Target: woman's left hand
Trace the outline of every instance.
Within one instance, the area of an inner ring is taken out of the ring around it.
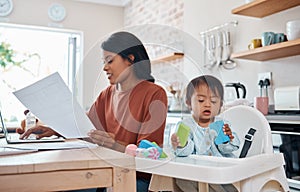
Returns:
[[[234,135],[233,137],[232,132],[228,124],[224,124],[223,129],[224,134],[228,135],[230,137],[230,141],[232,141],[234,139]]]
[[[98,130],[91,130],[88,134],[88,135],[92,141],[93,142],[96,144],[98,144],[100,146],[104,146],[109,148],[113,148],[114,144],[115,144],[114,135],[112,133],[108,133],[104,131]]]

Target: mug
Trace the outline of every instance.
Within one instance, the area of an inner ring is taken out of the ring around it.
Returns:
[[[262,46],[267,46],[275,43],[275,33],[273,32],[263,32],[262,35]]]
[[[255,100],[255,108],[259,110],[263,115],[267,115],[268,113],[269,102],[269,98],[267,97],[256,97]]]
[[[262,46],[261,39],[252,39],[250,44],[248,45],[248,49],[254,49]]]
[[[284,33],[276,33],[275,36],[275,43],[280,43],[285,41],[286,37]]]

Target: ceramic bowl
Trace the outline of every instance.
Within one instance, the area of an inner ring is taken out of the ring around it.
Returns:
[[[288,40],[292,40],[299,39],[300,37],[300,20],[295,20],[291,21],[288,21],[286,24],[286,28],[287,38]]]

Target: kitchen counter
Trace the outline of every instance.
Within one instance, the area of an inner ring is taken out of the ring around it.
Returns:
[[[269,123],[273,123],[288,124],[300,124],[300,114],[268,114],[266,117]]]

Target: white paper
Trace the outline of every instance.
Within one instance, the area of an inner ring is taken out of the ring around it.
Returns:
[[[10,155],[19,154],[29,153],[39,151],[36,149],[20,149],[5,147],[1,147],[0,150],[0,156]]]
[[[82,108],[77,101],[77,100],[72,97],[72,93],[64,82],[60,75],[57,72],[44,78],[24,88],[14,92],[14,95],[19,99],[22,104],[26,107],[37,117],[44,123],[66,138],[81,138],[88,137],[87,134],[90,130],[95,129],[93,125]]]
[[[81,140],[77,139],[79,140],[76,140],[61,142],[36,143],[12,144],[7,144],[6,147],[8,147],[21,150],[49,150],[66,149],[85,148],[91,148],[98,147],[98,145]]]

